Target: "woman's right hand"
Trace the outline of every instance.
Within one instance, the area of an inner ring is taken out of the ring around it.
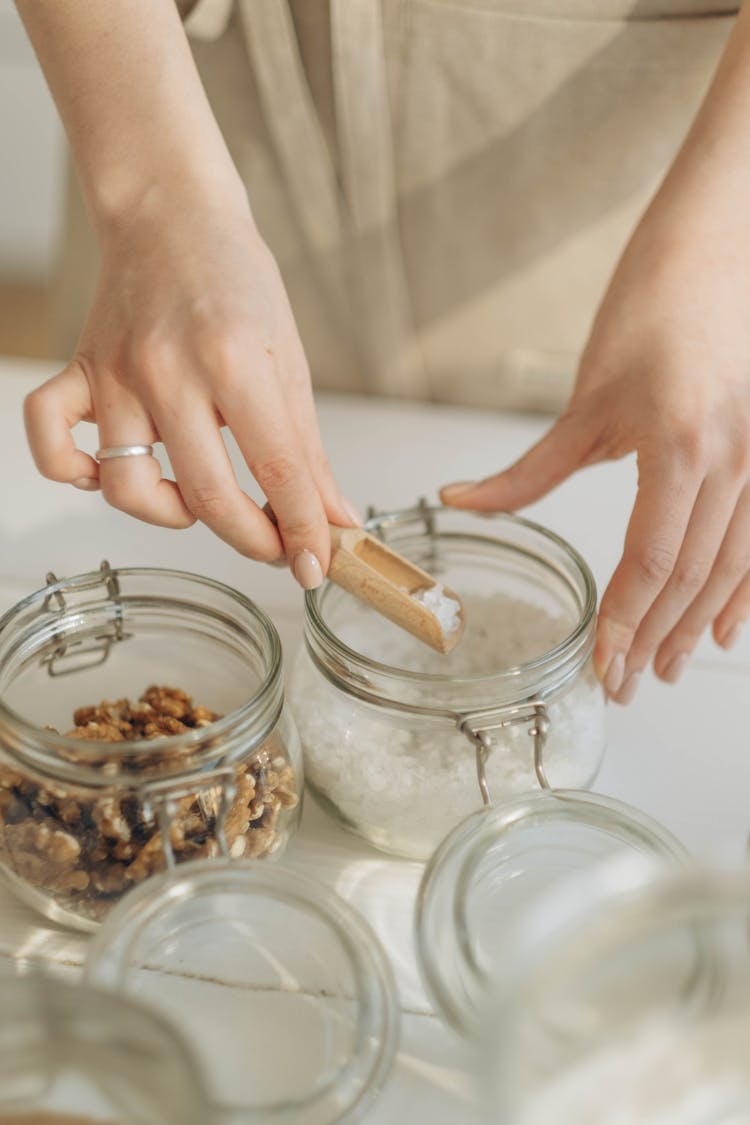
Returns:
[[[27,431],[36,466],[45,477],[87,489],[99,488],[109,504],[139,519],[170,528],[186,528],[198,519],[244,556],[270,562],[286,557],[298,582],[307,589],[319,584],[328,567],[330,547],[328,521],[347,526],[357,518],[334,481],[320,438],[306,359],[277,265],[258,232],[243,197],[207,203],[203,192],[161,199],[155,188],[132,216],[100,232],[101,269],[93,304],[75,353],[65,369],[29,395],[24,406]],[[154,457],[136,456],[97,461],[75,448],[71,428],[84,419],[98,425],[100,447],[164,442],[176,481],[164,480]],[[276,517],[274,521],[239,488],[220,433],[227,425]]]

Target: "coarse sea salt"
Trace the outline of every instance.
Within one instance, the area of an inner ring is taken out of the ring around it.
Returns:
[[[700,1125],[746,1125],[750,1119],[750,1027],[747,1017],[720,1018],[700,1023],[676,1016],[670,1020],[651,1018],[624,1041],[597,1049],[526,1099],[524,1109],[512,1118],[514,1125]]]
[[[437,583],[433,586],[421,589],[410,594],[411,598],[423,606],[436,617],[444,636],[450,636],[459,627],[461,619],[461,603],[447,594],[442,584]]]
[[[323,676],[304,649],[297,660],[291,698],[305,753],[306,775],[311,785],[354,830],[385,851],[421,859],[429,857],[448,831],[482,805],[473,743],[448,720],[433,720],[401,710],[366,704]],[[532,603],[501,594],[489,596],[462,593],[465,629],[461,642],[448,656],[433,651],[361,603],[347,600],[344,614],[338,613],[330,624],[344,645],[388,668],[402,703],[453,709],[459,694],[466,711],[497,704],[509,687],[493,685],[492,676],[549,653],[573,630],[573,616],[555,615]],[[600,762],[604,744],[604,700],[590,664],[548,702],[550,726],[544,757],[550,782],[561,789],[589,786]],[[491,751],[485,768],[493,801],[538,788],[528,722],[490,732]]]

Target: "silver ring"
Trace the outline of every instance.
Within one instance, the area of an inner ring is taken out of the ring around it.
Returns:
[[[97,462],[123,457],[153,455],[153,445],[149,444],[135,444],[102,448],[96,451],[95,458]]]

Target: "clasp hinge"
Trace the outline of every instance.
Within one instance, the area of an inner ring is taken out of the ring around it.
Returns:
[[[172,780],[166,779],[148,783],[142,791],[143,816],[149,822],[157,822],[160,831],[166,866],[169,871],[176,866],[171,832],[180,801],[190,798],[197,799],[205,823],[213,823],[213,833],[221,856],[228,859],[230,854],[226,831],[227,820],[237,793],[237,774],[235,768],[227,765],[201,774],[199,778],[183,783],[176,783]]]
[[[477,778],[484,806],[493,804],[486,773],[487,764],[492,748],[491,732],[517,724],[530,723],[528,732],[533,741],[534,767],[538,783],[543,791],[551,789],[545,770],[543,755],[550,723],[546,704],[540,700],[531,700],[524,704],[485,709],[463,714],[457,718],[457,727],[475,746]]]
[[[62,634],[54,650],[43,657],[40,663],[45,666],[50,677],[63,676],[102,664],[106,661],[114,644],[133,636],[124,630],[119,581],[107,560],[102,560],[98,574],[91,583],[92,587],[105,586],[107,595],[115,606],[115,616],[109,628],[90,639],[70,640]],[[45,597],[41,612],[63,614],[70,608],[65,597],[65,586],[50,570],[46,576],[46,585],[54,588]]]

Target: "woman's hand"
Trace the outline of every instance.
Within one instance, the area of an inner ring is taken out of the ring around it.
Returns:
[[[285,554],[298,581],[307,589],[319,584],[329,562],[328,521],[346,525],[354,521],[332,478],[320,441],[306,361],[277,266],[255,227],[247,198],[201,86],[174,0],[111,0],[106,4],[82,4],[77,0],[16,0],[61,114],[102,256],[96,296],[74,358],[62,373],[28,397],[25,414],[30,444],[40,472],[53,479],[102,490],[109,503],[143,520],[170,527],[186,527],[198,518],[247,557],[275,561]],[[158,462],[148,456],[108,459],[99,466],[74,446],[70,430],[81,419],[97,422],[101,447],[164,441],[177,482],[162,481]],[[271,519],[239,489],[220,433],[222,424],[230,429],[276,516]]]
[[[685,226],[686,215],[656,205],[638,228],[619,266],[596,319],[569,406],[545,437],[511,468],[475,485],[447,487],[442,494],[445,503],[484,510],[516,509],[534,501],[583,466],[637,452],[639,485],[621,560],[601,601],[595,667],[609,695],[624,703],[634,696],[639,676],[653,658],[656,674],[670,683],[678,678],[705,628],[712,623],[715,641],[729,649],[750,612],[750,248],[727,223]]]
[[[179,198],[161,199],[157,190],[132,214],[100,233],[102,266],[94,302],[73,359],[62,372],[28,396],[25,413],[29,441],[38,468],[46,477],[86,488],[100,487],[108,503],[144,521],[172,528],[187,527],[198,518],[235,549],[251,558],[274,562],[286,554],[296,578],[306,589],[319,584],[329,562],[328,521],[346,525],[354,520],[334,481],[321,444],[304,353],[276,264],[256,230],[248,208],[236,200],[211,205],[185,188]],[[97,423],[101,447],[164,441],[177,483],[162,479],[158,461],[145,455],[97,462],[76,449],[69,429],[82,419]],[[238,486],[220,432],[224,424],[231,430],[248,465],[276,514],[277,526]]]
[[[716,642],[729,649],[750,613],[750,182],[750,3],[743,4],[705,101],[673,165],[625,251],[595,321],[569,407],[545,438],[510,469],[475,486],[443,490],[446,503],[489,510],[518,508],[538,498],[582,466],[636,451],[639,474],[638,494],[626,534],[623,555],[602,600],[594,660],[608,694],[624,704],[634,696],[639,676],[653,657],[656,673],[669,682],[677,680],[703,631],[712,622]]]

